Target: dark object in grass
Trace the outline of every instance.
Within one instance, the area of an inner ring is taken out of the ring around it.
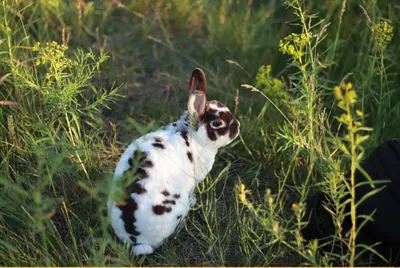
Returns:
[[[391,265],[400,264],[400,140],[390,140],[377,147],[362,163],[362,167],[369,175],[372,180],[389,180],[384,189],[368,198],[357,207],[357,215],[372,215],[373,221],[369,221],[360,231],[357,237],[357,244],[372,245],[379,243],[378,245],[373,247],[389,261]],[[329,237],[335,234],[335,230],[331,215],[323,206],[329,203],[329,197],[321,192],[319,192],[307,199],[306,208],[305,220],[309,220],[308,224],[303,228],[302,233],[306,240],[319,239],[323,242],[329,241]],[[356,203],[373,189],[369,184],[365,184],[356,188]],[[342,234],[347,233],[351,227],[350,215],[344,220]],[[358,169],[355,176],[356,184],[367,181],[367,179]],[[339,245],[331,245],[322,248],[324,250],[329,251]],[[350,206],[346,206],[346,212],[349,212]],[[350,178],[350,173],[347,173],[346,178]],[[360,226],[361,220],[356,223]],[[343,200],[347,199],[349,197],[344,197]]]

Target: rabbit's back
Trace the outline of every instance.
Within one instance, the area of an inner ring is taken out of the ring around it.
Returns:
[[[162,244],[163,240],[172,234],[178,224],[186,215],[189,209],[189,197],[195,186],[194,169],[188,154],[188,138],[171,126],[164,129],[150,133],[138,139],[127,148],[117,166],[114,179],[124,179],[131,174],[139,177],[127,191],[129,196],[124,201],[113,204],[109,201],[112,225],[116,233],[121,239],[138,244],[147,244],[154,248]]]

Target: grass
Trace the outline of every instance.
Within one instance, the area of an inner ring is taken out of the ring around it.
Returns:
[[[384,140],[400,137],[397,120],[400,116],[399,66],[400,46],[398,38],[400,26],[400,7],[394,0],[270,1],[241,0],[199,1],[173,0],[161,1],[121,1],[3,0],[0,12],[0,137],[0,263],[10,266],[49,265],[67,266],[90,265],[246,266],[287,265],[368,265],[382,260],[377,253],[373,258],[360,252],[374,252],[373,248],[357,243],[358,222],[348,234],[333,237],[344,245],[341,253],[334,251],[322,253],[317,249],[323,246],[315,241],[306,244],[300,234],[305,199],[319,189],[332,197],[336,229],[340,230],[342,221],[348,215],[355,224],[357,219],[355,199],[350,197],[351,213],[345,216],[340,198],[355,193],[354,173],[363,157]],[[152,256],[133,257],[128,246],[119,242],[109,227],[105,206],[111,177],[120,155],[129,143],[143,134],[178,118],[186,106],[189,74],[197,66],[207,73],[209,99],[219,99],[237,112],[242,128],[240,139],[220,151],[212,172],[198,188],[198,205],[189,215],[184,226]],[[351,169],[351,180],[345,181],[342,174]]]

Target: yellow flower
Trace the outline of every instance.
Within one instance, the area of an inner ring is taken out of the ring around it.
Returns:
[[[347,124],[349,123],[351,119],[349,115],[348,114],[344,114],[344,112],[340,117],[340,121]]]
[[[272,228],[275,233],[277,233],[279,230],[279,222],[275,221],[272,223]]]
[[[241,184],[240,187],[240,192],[238,196],[240,201],[244,202],[246,199],[245,189],[245,185],[243,184]]]
[[[40,47],[40,42],[36,42],[34,46],[31,48],[33,52],[34,51],[39,51]]]
[[[383,48],[382,49],[386,48],[387,44],[392,40],[393,34],[393,26],[389,23],[385,21],[384,21],[377,23],[373,24],[372,29],[372,30],[374,34],[375,40],[379,47]]]
[[[339,86],[335,86],[334,89],[336,99],[341,100],[343,100],[343,96],[341,88]]]
[[[305,47],[311,39],[312,35],[311,34],[307,32],[308,33],[297,34],[293,33],[289,35],[279,42],[279,49],[283,54],[287,54],[292,56],[294,60],[295,61],[299,61],[302,57],[304,55],[307,53],[305,49]]]
[[[352,104],[356,103],[357,94],[356,93],[354,90],[348,90],[350,91],[346,92],[345,96],[345,100],[347,104]]]
[[[355,102],[356,104],[357,96],[356,91],[351,89],[353,88],[352,83],[345,83],[347,84],[343,84],[340,86],[336,86],[333,88],[335,96],[335,97],[338,101],[339,99],[338,106],[344,110],[346,110],[347,105],[348,105],[352,106]]]
[[[272,205],[273,203],[273,199],[274,198],[270,197],[268,199],[269,204]]]

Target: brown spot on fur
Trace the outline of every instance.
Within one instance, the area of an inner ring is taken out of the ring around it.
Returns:
[[[145,166],[148,167],[153,167],[154,165],[154,163],[150,160],[145,160]]]
[[[133,241],[132,236],[136,236],[140,234],[141,233],[137,232],[135,228],[136,228],[134,224],[136,220],[134,214],[134,213],[137,209],[137,204],[135,200],[130,197],[125,200],[124,199],[124,204],[116,206],[122,211],[121,218],[123,220],[125,229],[126,232],[132,235],[130,239],[134,242],[136,242],[136,237]]]
[[[140,157],[141,155],[140,160],[141,161],[147,158],[148,154],[147,152],[141,152],[141,153]]]
[[[164,190],[160,193],[163,194],[164,196],[168,196],[171,194],[166,190]]]
[[[188,160],[189,158],[190,162],[194,162],[193,161],[192,153],[191,152],[187,152]]]
[[[171,204],[175,205],[176,204],[175,200],[165,200],[161,203],[166,204]]]
[[[140,161],[138,162],[142,161],[147,158],[147,152],[141,152],[137,150],[135,150],[133,154],[133,157],[129,158],[128,162],[129,164],[129,165],[133,166],[134,162],[133,161],[134,159]],[[140,159],[138,159],[138,155],[139,157],[140,155]]]
[[[130,193],[143,194],[147,192],[147,190],[140,184],[136,182],[137,183],[133,183],[128,189],[129,194]]]
[[[134,236],[139,236],[141,233],[135,230],[133,232]]]
[[[218,129],[215,131],[217,132],[219,136],[223,136],[224,135],[228,132],[229,128],[229,126],[226,126],[226,127]]]
[[[205,127],[206,129],[208,138],[212,141],[215,141],[217,138],[215,131],[211,128],[211,126],[207,124]]]
[[[188,137],[187,133],[188,134],[186,130],[182,130],[184,131],[181,131],[181,135],[182,137],[185,141],[186,146],[189,146],[190,145]]]
[[[157,148],[164,149],[165,149],[165,146],[161,143],[153,143],[152,145]]]
[[[147,152],[141,152],[135,151],[133,157],[133,158],[137,159],[140,154],[140,158],[141,159],[137,160],[137,165],[139,165],[147,167],[153,167],[154,165],[154,163],[150,160],[145,158],[149,157]],[[134,165],[133,160],[131,157],[128,161],[129,165],[132,166]]]
[[[154,139],[156,143],[161,143],[162,141],[163,140],[159,137],[155,137]]]
[[[219,115],[216,114],[217,111],[213,109],[209,108],[204,117],[203,123],[204,122],[206,124],[206,128],[207,134],[210,140],[215,141],[217,138],[217,134],[220,136],[226,135],[226,133],[230,130],[229,127],[230,123],[233,118],[233,116],[231,112],[219,112]],[[216,120],[221,120],[225,123],[225,127],[216,129],[211,128],[211,122],[215,121]],[[213,103],[219,107],[220,107],[218,103],[214,102]],[[221,106],[224,107],[226,106]]]
[[[219,118],[215,115],[215,110],[211,109],[209,109],[204,116],[203,122],[207,124],[205,126],[207,133],[208,137],[211,141],[215,141],[217,138],[216,134],[214,130],[210,125],[210,122],[215,120]]]
[[[215,120],[218,119],[218,118],[215,113],[216,111],[212,109],[211,109],[209,110],[208,110],[204,116],[203,122],[206,123],[210,123],[210,122]]]
[[[172,209],[173,208],[162,205],[156,205],[152,207],[153,211],[156,215],[161,215],[165,213],[168,213],[172,211]]]
[[[239,125],[236,119],[230,126],[229,128],[230,132],[229,135],[230,139],[236,138],[235,137],[239,131]]]
[[[150,160],[145,158],[149,155],[145,152],[135,151],[133,155],[133,158],[129,158],[128,162],[130,166],[125,172],[124,170],[124,174],[127,172],[132,172],[130,171],[134,170],[134,165],[135,167],[137,166],[134,176],[138,176],[140,178],[147,178],[148,174],[145,168],[152,167],[154,166],[154,163]],[[137,159],[139,155],[141,156],[139,160],[137,160]]]
[[[228,112],[220,112],[219,115],[220,119],[224,121],[227,125],[229,125],[231,121],[233,118],[233,117],[232,113]]]
[[[175,194],[172,196],[176,199],[179,199],[180,198],[180,194]]]
[[[218,135],[222,136],[226,134],[227,133],[229,129],[229,125],[232,119],[233,119],[233,115],[229,112],[220,112],[220,116],[219,114],[220,119],[224,121],[225,123],[225,127],[217,129],[216,132],[217,130]]]
[[[130,238],[133,243],[136,243],[136,237],[132,235],[131,234]]]
[[[139,176],[141,178],[147,178],[148,176],[148,174],[146,170],[142,167],[138,167],[136,171],[135,175]]]

